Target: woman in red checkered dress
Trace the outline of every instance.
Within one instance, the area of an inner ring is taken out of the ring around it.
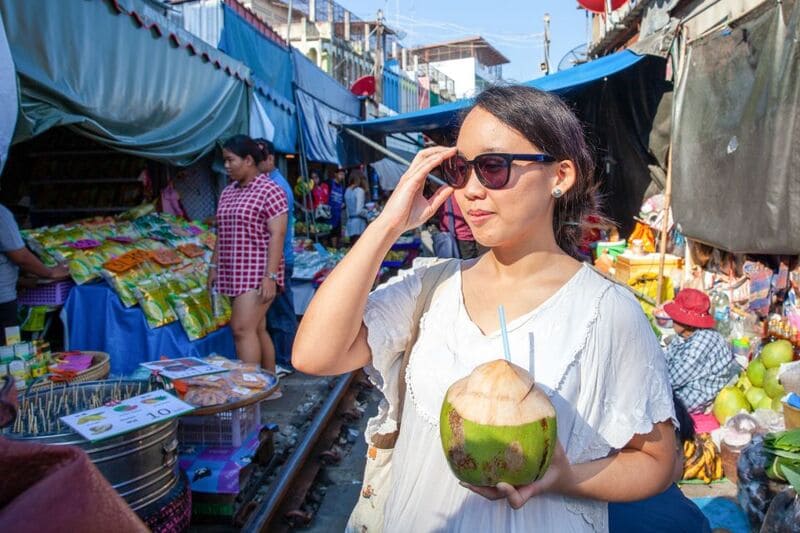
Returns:
[[[287,230],[288,206],[286,195],[276,183],[258,171],[257,165],[264,155],[255,142],[247,136],[237,135],[226,142],[223,147],[224,166],[232,182],[223,190],[217,209],[218,240],[209,273],[209,286],[215,285],[218,292],[233,298],[231,325],[238,357],[245,362],[259,364],[268,371],[275,372],[275,350],[266,328],[266,311],[283,285],[283,242]]]

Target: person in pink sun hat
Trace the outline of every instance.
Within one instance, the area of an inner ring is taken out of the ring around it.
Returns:
[[[714,328],[715,322],[709,311],[710,301],[707,295],[695,289],[683,289],[675,299],[664,306],[664,310],[672,319],[676,337],[667,347],[666,356],[669,374],[675,394],[685,405],[690,413],[702,413],[709,407],[718,393],[740,370],[726,341]]]

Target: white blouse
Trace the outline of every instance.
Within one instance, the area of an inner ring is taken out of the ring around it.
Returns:
[[[559,440],[573,465],[605,457],[623,447],[634,435],[649,433],[656,422],[675,420],[671,390],[663,353],[639,304],[631,293],[605,279],[587,267],[583,267],[559,290],[536,309],[507,324],[513,363],[531,371],[556,408]],[[400,433],[392,460],[392,489],[385,508],[385,532],[466,531],[608,531],[607,503],[549,495],[532,498],[519,510],[513,511],[506,501],[490,501],[460,486],[447,464],[439,436],[439,411],[448,387],[482,363],[503,357],[500,331],[485,336],[467,314],[463,300],[459,269],[443,286],[421,321],[418,339],[413,349],[406,374],[407,390]],[[417,260],[412,269],[401,273],[369,295],[364,318],[373,359],[366,372],[386,398],[397,398],[401,354],[410,336],[415,303],[421,291],[421,276],[430,261]],[[383,400],[378,415],[369,422],[365,437],[396,430],[397,402]]]

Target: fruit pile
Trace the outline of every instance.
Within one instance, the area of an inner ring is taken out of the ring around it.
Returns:
[[[723,388],[717,396],[713,404],[712,410],[714,415],[720,424],[724,424],[727,419],[743,410],[749,412],[759,409],[771,409],[777,411],[782,411],[781,398],[787,393],[778,378],[778,372],[781,365],[792,361],[794,354],[793,345],[787,340],[778,340],[765,345],[759,356],[752,360],[746,370],[742,372],[736,384]]]
[[[687,480],[698,479],[708,484],[723,477],[723,469],[722,460],[713,441],[712,441],[709,433],[702,433],[695,436],[695,440],[688,440],[684,442],[684,467],[682,479]]]

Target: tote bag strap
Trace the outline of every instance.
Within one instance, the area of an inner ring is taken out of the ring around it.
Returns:
[[[406,370],[409,362],[412,349],[418,338],[421,318],[428,309],[431,303],[441,287],[441,282],[446,279],[460,267],[460,260],[441,260],[428,267],[422,277],[422,286],[420,294],[417,299],[414,314],[412,318],[412,326],[411,335],[403,353],[399,375],[398,416],[401,420],[404,406],[406,384]],[[372,436],[372,443],[376,448],[389,449],[394,447],[399,433],[400,419],[397,423],[398,430],[387,434],[377,434]]]

